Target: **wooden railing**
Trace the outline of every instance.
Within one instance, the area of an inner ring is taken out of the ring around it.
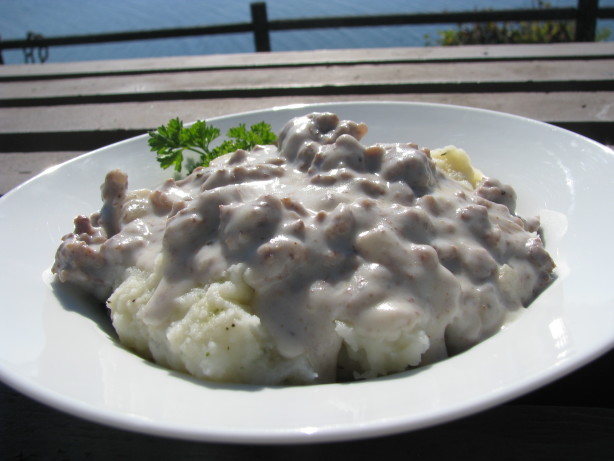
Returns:
[[[0,41],[0,63],[2,63],[2,50],[21,49],[32,55],[32,50],[39,49],[39,57],[46,55],[48,47],[156,39],[165,39],[182,37],[242,33],[253,33],[256,52],[271,51],[270,33],[276,31],[352,27],[369,27],[399,25],[453,24],[491,22],[526,21],[576,21],[575,42],[595,41],[597,19],[614,19],[614,8],[610,7],[603,8],[599,7],[599,0],[579,0],[575,8],[556,8],[480,11],[398,14],[361,16],[326,17],[268,20],[266,2],[251,3],[251,22],[177,28],[119,32],[83,35],[49,37],[33,34],[26,40],[16,39]]]

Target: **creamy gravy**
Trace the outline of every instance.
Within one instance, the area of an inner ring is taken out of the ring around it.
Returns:
[[[528,304],[549,284],[554,266],[537,233],[538,223],[515,216],[515,191],[491,178],[485,178],[474,188],[457,181],[436,166],[429,151],[412,144],[380,144],[366,146],[358,142],[368,129],[364,124],[339,120],[334,114],[312,114],[292,120],[282,129],[277,146],[264,146],[223,156],[181,180],[169,180],[156,190],[128,191],[127,175],[117,170],[109,172],[102,188],[103,204],[101,212],[75,219],[75,231],[63,238],[53,269],[60,280],[81,284],[105,300],[126,276],[126,269],[133,266],[152,273],[159,255],[165,255],[161,281],[140,314],[144,324],[155,326],[171,321],[178,298],[190,290],[220,280],[230,265],[245,264],[244,281],[255,291],[251,307],[273,339],[280,355],[287,358],[305,357],[314,370],[314,382],[332,382],[348,372],[339,369],[340,354],[352,356],[352,339],[343,332],[356,331],[364,337],[396,339],[402,329],[416,331],[424,346],[406,367],[432,362],[466,349],[498,331],[508,313]]]

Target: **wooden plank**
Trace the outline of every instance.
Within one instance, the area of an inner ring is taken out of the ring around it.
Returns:
[[[247,111],[294,104],[306,104],[322,102],[366,101],[396,101],[441,103],[475,107],[505,112],[553,123],[605,143],[614,143],[614,106],[610,103],[614,98],[614,92],[598,93],[518,93],[511,97],[506,94],[389,94],[379,97],[355,95],[324,97],[307,97],[235,98],[225,99],[153,102],[145,104],[135,103],[59,106],[0,109],[0,152],[24,152],[54,150],[91,150],[124,139],[141,134],[162,124],[175,117],[188,121]]]
[[[165,74],[145,74],[136,79],[132,76],[117,76],[51,80],[40,86],[31,82],[4,82],[0,88],[0,103],[4,106],[33,104],[57,104],[134,100],[180,99],[194,97],[249,96],[263,96],[279,94],[313,94],[384,93],[388,90],[400,93],[414,92],[477,91],[513,91],[558,90],[592,91],[614,89],[612,74],[614,59],[594,61],[492,62],[480,63],[396,64],[341,66],[329,66],[324,69],[304,67],[288,68],[278,73],[267,69],[241,70],[219,70]]]
[[[376,98],[370,95],[351,95],[327,97],[298,97],[243,98],[155,101],[146,103],[90,104],[80,105],[0,108],[0,134],[17,133],[62,132],[101,130],[149,130],[178,116],[186,122],[228,114],[294,104],[307,104],[323,102],[370,101],[374,100],[410,102],[428,102],[461,105],[500,111],[550,122],[589,122],[593,121],[614,122],[614,92],[598,92],[594,93],[572,92],[568,93],[515,93],[511,98],[509,94],[494,93],[464,94],[453,93],[431,94],[382,94]]]
[[[88,75],[121,73],[172,72],[215,69],[266,67],[364,63],[451,61],[525,60],[536,59],[554,60],[577,59],[596,59],[611,58],[614,54],[614,42],[601,42],[599,43],[575,43],[540,45],[482,45],[455,47],[421,47],[375,48],[340,50],[321,50],[263,53],[244,53],[217,55],[211,55],[95,61],[67,63],[47,63],[43,65],[12,65],[0,66],[0,80],[28,77],[50,78],[59,78],[74,75]]]
[[[471,459],[478,461],[493,460],[493,454],[505,449],[505,459],[547,459],[552,460],[585,459],[589,460],[612,459],[614,444],[611,435],[614,428],[614,410],[607,408],[591,408],[560,406],[507,404],[445,424],[421,430],[377,438],[326,444],[274,445],[252,445],[192,442],[135,433],[86,421],[50,408],[21,395],[0,383],[0,404],[3,411],[0,420],[0,458],[5,459],[86,459],[91,460],[128,459],[137,461],[155,459],[206,460],[263,460],[290,459],[294,461],[310,461],[314,459],[344,459],[371,460],[383,455],[391,457],[405,451],[410,447],[413,453],[419,453],[419,460],[430,461],[453,458],[459,451],[471,453]]]
[[[1,109],[0,149],[9,153],[0,153],[0,193],[5,193],[12,188],[49,167],[73,157],[87,150],[91,150],[121,139],[144,133],[176,116],[189,121],[251,110],[263,109],[292,104],[306,104],[322,102],[373,101],[370,97],[342,96],[331,98],[290,98],[236,99],[204,101],[168,101],[145,104],[131,103],[112,105],[97,105]],[[511,98],[507,95],[488,94],[387,95],[381,100],[455,104],[497,110],[555,123],[563,127],[591,136],[591,129],[599,131],[592,137],[602,142],[613,143],[614,106],[608,101],[614,100],[614,93],[569,93],[562,97],[556,93],[542,94],[520,93]],[[64,147],[78,148],[81,150],[51,152]]]

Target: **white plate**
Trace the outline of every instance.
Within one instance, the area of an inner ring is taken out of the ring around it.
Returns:
[[[99,185],[108,169],[120,167],[129,174],[131,188],[155,186],[171,173],[160,171],[142,136],[92,152],[46,172],[0,199],[2,274],[0,281],[0,378],[19,391],[53,407],[96,422],[146,433],[196,440],[253,443],[284,443],[343,440],[395,433],[434,425],[483,410],[532,390],[565,375],[610,349],[614,342],[614,292],[611,288],[611,263],[614,259],[612,232],[614,221],[610,201],[614,183],[614,152],[581,136],[536,121],[494,112],[445,105],[390,103],[350,103],[279,108],[214,119],[222,131],[240,122],[250,124],[264,119],[277,130],[291,117],[314,111],[336,111],[342,118],[367,122],[370,130],[364,142],[413,141],[432,148],[452,144],[465,148],[482,171],[514,186],[518,193],[520,215],[542,214],[547,247],[558,264],[559,279],[517,319],[492,338],[458,356],[416,371],[358,383],[283,388],[209,384],[162,369],[126,351],[116,342],[104,312],[96,304],[68,289],[52,290],[48,271],[61,236],[71,230],[74,216],[100,209]]]

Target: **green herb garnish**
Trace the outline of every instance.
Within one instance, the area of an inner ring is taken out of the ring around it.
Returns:
[[[214,148],[210,148],[210,144],[220,135],[220,130],[204,121],[199,121],[188,127],[184,127],[182,121],[178,118],[170,120],[166,126],[162,125],[155,131],[150,131],[148,143],[152,151],[156,153],[158,162],[162,168],[166,169],[174,165],[175,172],[180,172],[184,166],[191,172],[198,166],[208,166],[211,160],[224,154],[233,152],[239,149],[249,150],[258,145],[274,144],[278,139],[268,123],[261,122],[251,126],[248,131],[244,123],[229,129],[226,135],[226,139]],[[184,159],[183,151],[190,151],[198,154],[198,159],[190,158]]]

